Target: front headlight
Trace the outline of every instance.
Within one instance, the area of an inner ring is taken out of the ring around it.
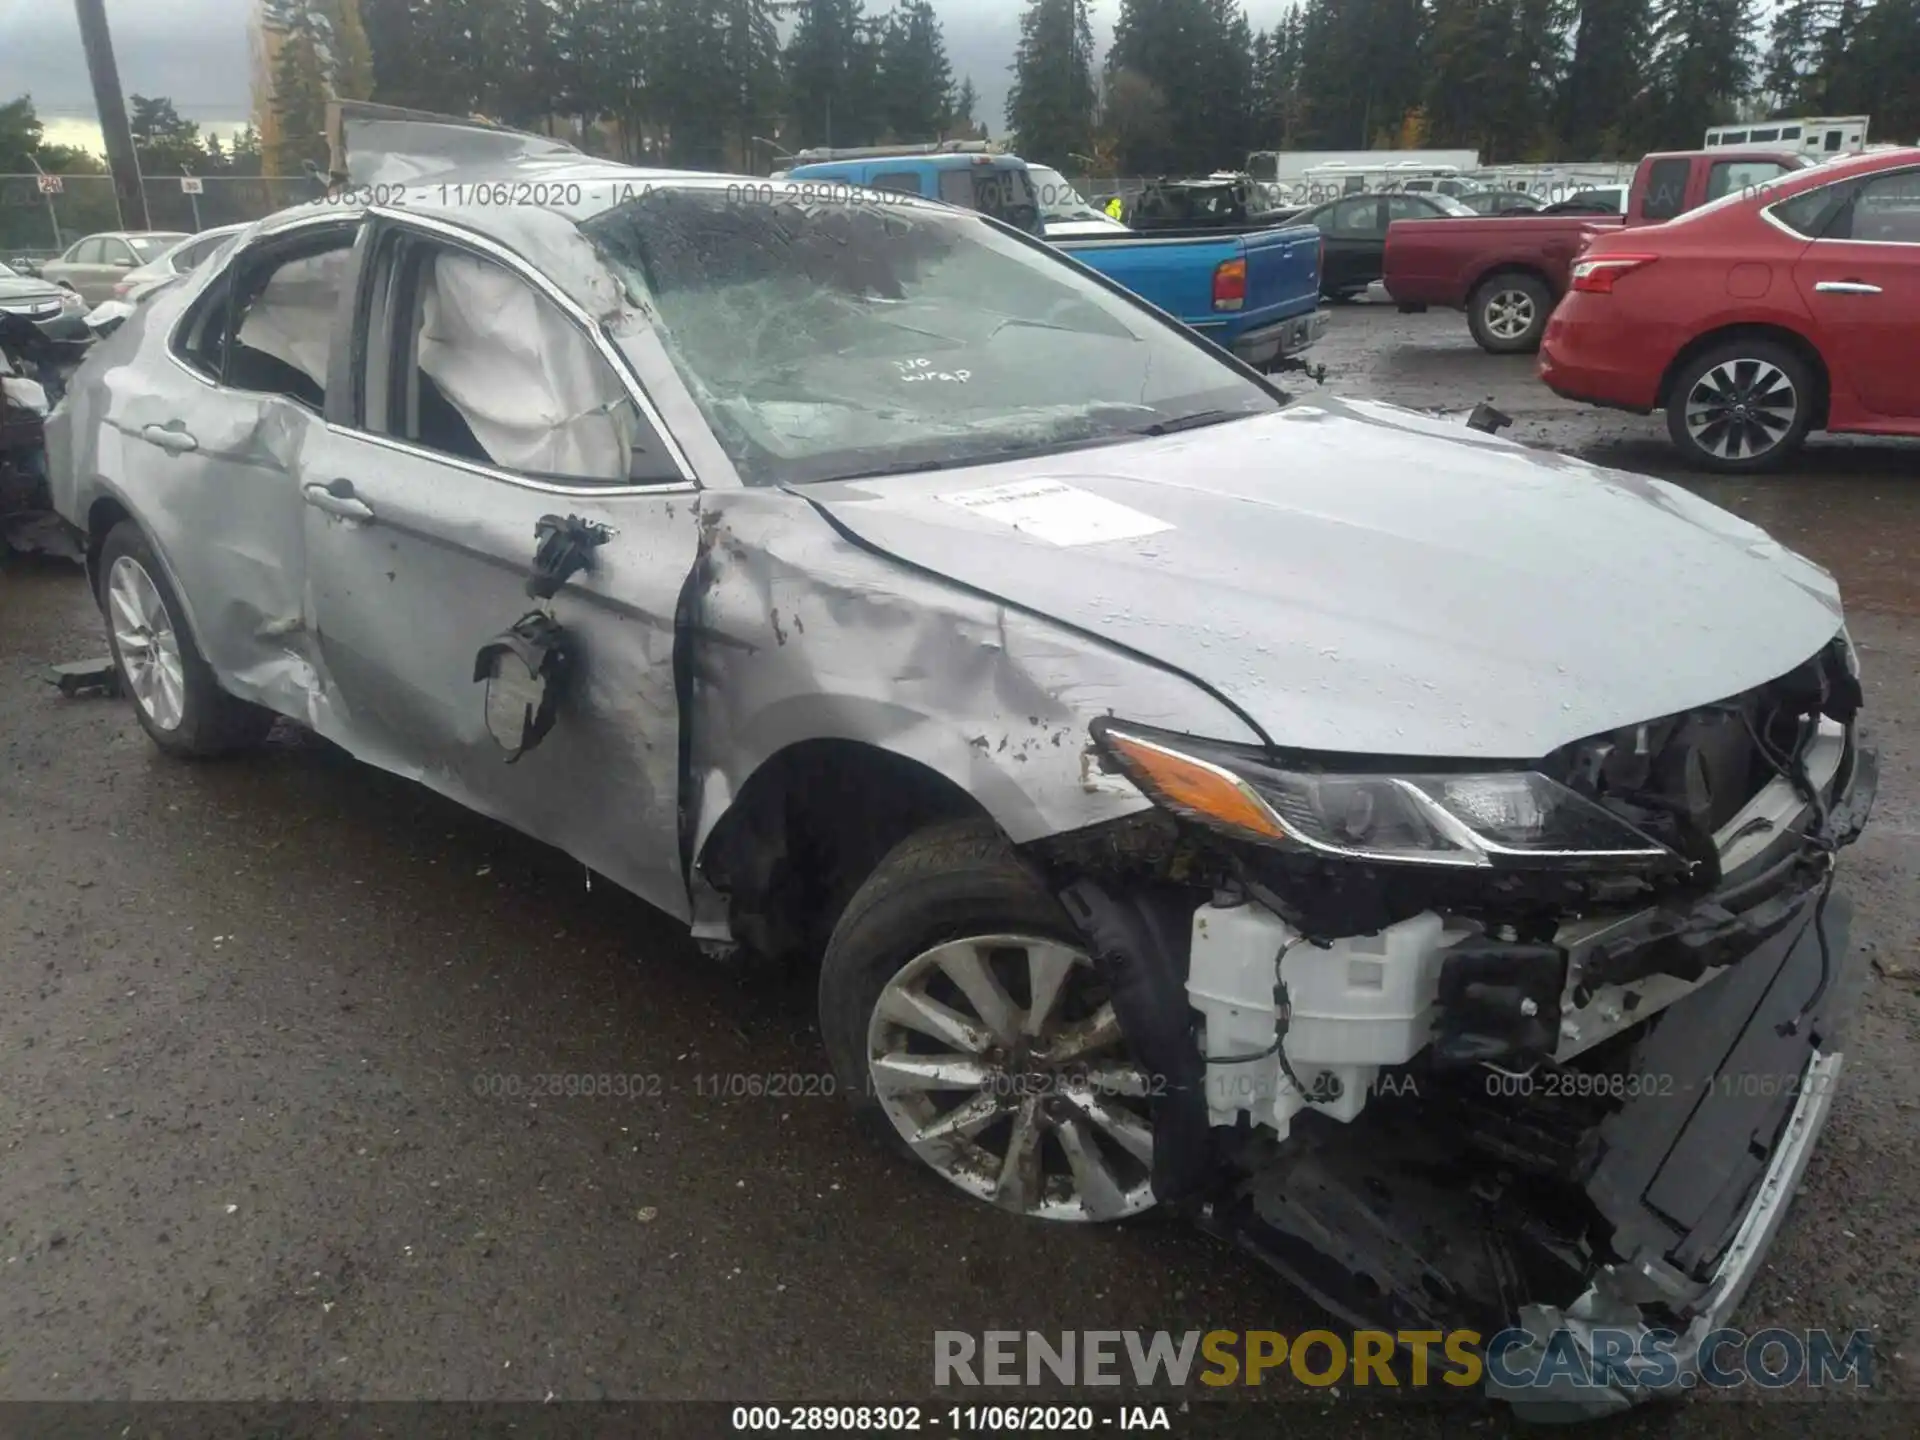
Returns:
[[[86,303],[81,295],[74,291],[62,289],[60,297],[62,312],[67,313],[86,308]]]
[[[1519,770],[1459,773],[1324,771],[1280,768],[1243,749],[1118,724],[1102,718],[1092,728],[1099,747],[1152,799],[1184,817],[1260,843],[1354,859],[1463,867],[1519,866],[1591,862],[1658,869],[1685,863],[1675,853],[1598,804],[1538,772]]]

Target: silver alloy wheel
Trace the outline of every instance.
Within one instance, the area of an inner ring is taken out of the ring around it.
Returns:
[[[1089,957],[1069,944],[1030,936],[984,935],[943,943],[910,960],[887,982],[869,1019],[868,1080],[888,1120],[922,1161],[967,1193],[1023,1215],[1056,1220],[1107,1221],[1134,1215],[1154,1205],[1150,1182],[1153,1135],[1147,1107],[1150,1078],[1126,1053],[1118,1018]]]
[[[1537,307],[1533,296],[1524,290],[1510,289],[1500,291],[1488,298],[1483,310],[1483,319],[1488,332],[1499,339],[1507,341],[1518,340],[1530,331],[1537,319]]]
[[[115,560],[108,577],[109,618],[115,642],[131,692],[151,723],[162,730],[175,730],[184,719],[185,675],[178,637],[156,585],[144,567],[131,556],[123,555]]]
[[[1771,451],[1792,430],[1799,400],[1791,380],[1777,365],[1758,359],[1734,359],[1714,366],[1699,376],[1686,398],[1684,422],[1689,436],[1704,452],[1722,459],[1753,458]]]

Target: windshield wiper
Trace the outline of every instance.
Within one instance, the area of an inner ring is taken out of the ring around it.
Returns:
[[[1199,412],[1167,420],[1160,420],[1133,429],[1128,433],[1156,437],[1196,429],[1241,418],[1247,418],[1249,412],[1216,409]]]

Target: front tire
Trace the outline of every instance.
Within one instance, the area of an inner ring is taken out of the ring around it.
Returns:
[[[122,520],[109,531],[99,556],[99,600],[107,622],[110,645],[122,692],[132,698],[137,718],[157,746],[172,754],[191,757],[218,756],[251,746],[263,738],[275,720],[271,712],[226,694],[219,688],[186,623],[184,609],[145,535],[131,520]]]
[[[829,941],[820,978],[820,1023],[840,1088],[889,1143],[973,1197],[1028,1217],[1076,1221],[1120,1220],[1152,1207],[1150,1078],[1128,1053],[1106,988],[1075,926],[1043,884],[990,823],[969,821],[931,826],[897,845],[855,894]]]
[[[1716,473],[1752,473],[1778,467],[1799,448],[1811,425],[1815,401],[1815,381],[1805,361],[1788,347],[1767,340],[1731,340],[1712,347],[1690,361],[1674,378],[1667,406],[1668,434],[1688,465]]]
[[[1468,304],[1469,327],[1477,344],[1490,354],[1531,353],[1538,348],[1555,301],[1547,285],[1536,276],[1511,272],[1490,277],[1477,286]]]

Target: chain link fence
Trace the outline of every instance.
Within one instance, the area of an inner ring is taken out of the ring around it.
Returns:
[[[85,235],[122,228],[111,175],[54,175],[57,187],[48,187],[48,177],[30,173],[0,173],[0,263],[43,260],[57,256]],[[192,232],[249,221],[322,196],[323,183],[310,177],[255,177],[209,176],[198,179],[198,194],[184,188],[180,178],[144,177],[143,188],[150,230]]]

